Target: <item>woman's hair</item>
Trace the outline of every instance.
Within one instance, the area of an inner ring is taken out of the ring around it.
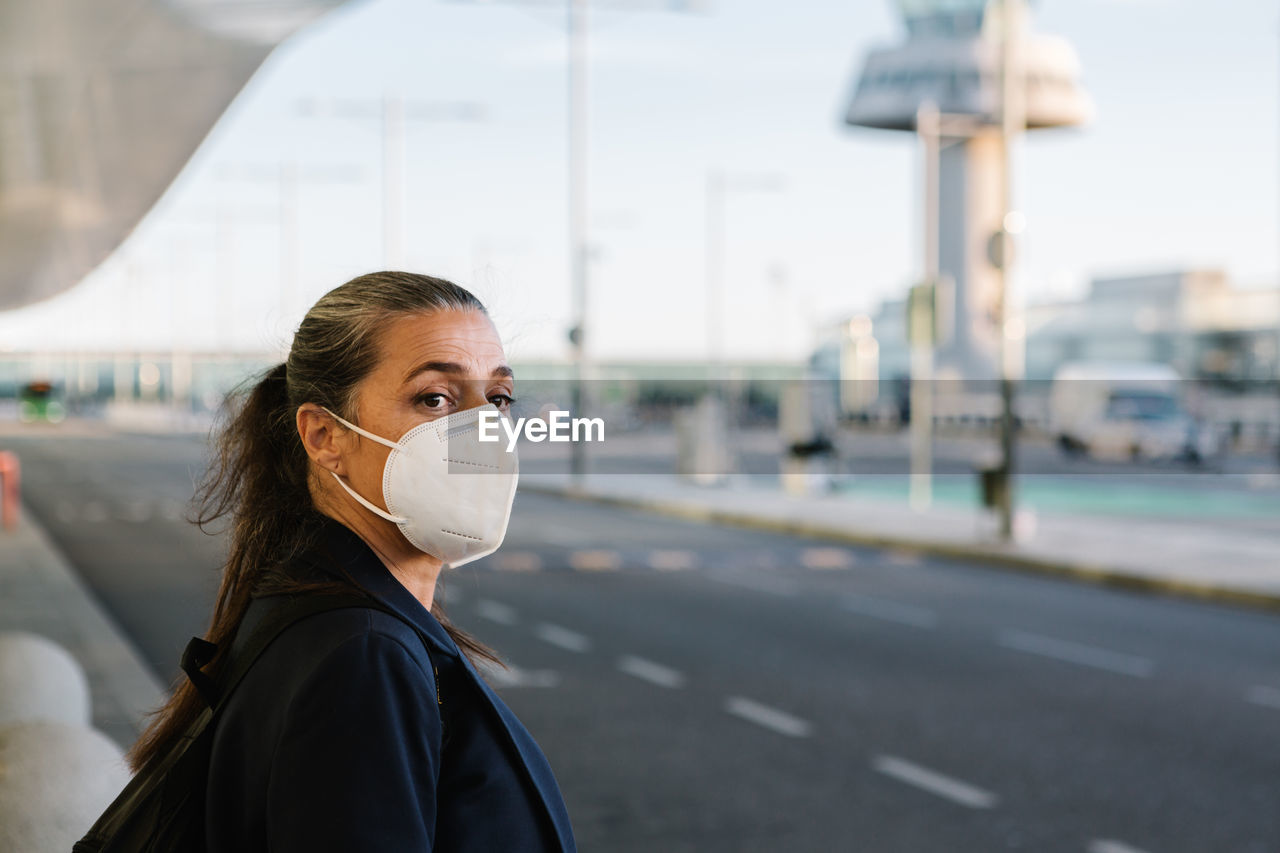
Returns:
[[[467,290],[447,280],[403,272],[379,272],[360,276],[328,292],[310,309],[297,330],[286,362],[269,370],[247,392],[228,396],[229,419],[216,436],[216,457],[199,489],[194,522],[203,528],[223,518],[230,519],[230,545],[207,639],[226,651],[253,597],[261,595],[346,590],[341,581],[309,581],[290,575],[291,558],[306,548],[324,519],[314,507],[308,484],[310,462],[296,429],[296,411],[303,403],[315,403],[356,422],[354,407],[359,384],[378,365],[380,334],[395,317],[444,310],[473,310],[488,314],[480,301]],[[192,725],[204,704],[185,676],[128,753],[134,770],[162,753]],[[496,654],[448,622],[439,596],[430,610],[466,655],[497,662]]]

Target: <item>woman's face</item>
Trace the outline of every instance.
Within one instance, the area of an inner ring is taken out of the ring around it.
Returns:
[[[491,402],[506,412],[513,395],[514,379],[495,327],[486,315],[476,310],[443,310],[403,316],[391,321],[381,334],[378,365],[358,386],[353,423],[393,442],[421,423]],[[360,494],[380,499],[383,468],[390,449],[374,441],[360,441],[354,432],[347,433],[352,443],[344,454],[349,482]]]

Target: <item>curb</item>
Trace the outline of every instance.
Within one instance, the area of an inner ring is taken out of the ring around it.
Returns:
[[[7,533],[35,556],[21,569],[38,578],[42,596],[48,596],[56,602],[47,626],[29,625],[25,629],[46,635],[70,650],[84,668],[94,692],[94,724],[118,740],[131,744],[144,725],[146,716],[162,704],[169,691],[155,676],[137,649],[30,511],[23,505],[17,531]]]
[[[767,517],[744,512],[720,510],[676,500],[662,500],[595,493],[571,486],[522,483],[521,488],[530,492],[578,501],[640,510],[672,518],[823,539],[849,545],[907,550],[958,561],[980,560],[994,567],[1029,574],[1053,577],[1110,588],[1202,602],[1236,605],[1280,614],[1280,595],[1229,588],[1194,582],[1138,575],[1111,567],[1084,562],[1040,557],[1016,552],[1016,547],[914,539],[881,535],[821,524]]]

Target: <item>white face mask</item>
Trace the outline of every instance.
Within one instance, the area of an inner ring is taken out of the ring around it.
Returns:
[[[381,509],[357,493],[335,472],[330,473],[353,498],[373,513],[397,525],[407,540],[420,550],[439,558],[453,568],[494,553],[504,540],[518,479],[518,460],[514,447],[508,452],[506,441],[479,442],[479,413],[500,411],[493,403],[457,412],[416,426],[394,442],[371,433],[324,409],[347,428],[392,449],[384,466],[383,495],[388,512]]]

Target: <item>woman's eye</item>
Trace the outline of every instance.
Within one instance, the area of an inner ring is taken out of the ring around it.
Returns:
[[[436,410],[446,407],[448,402],[447,398],[444,394],[436,393],[419,394],[415,399],[416,403],[423,405],[430,410]]]
[[[505,412],[509,410],[511,406],[516,401],[513,397],[503,394],[489,396],[489,402],[495,405],[500,411]]]

